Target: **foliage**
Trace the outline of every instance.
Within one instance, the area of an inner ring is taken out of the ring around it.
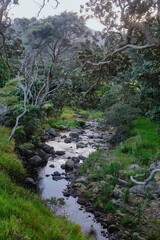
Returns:
[[[4,58],[0,56],[0,88],[4,87],[4,86],[7,80],[8,81],[10,77],[10,71],[6,62]]]

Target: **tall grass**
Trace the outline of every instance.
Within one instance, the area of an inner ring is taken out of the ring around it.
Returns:
[[[44,204],[39,197],[30,191],[25,189],[14,181],[21,176],[21,181],[25,176],[25,171],[21,162],[13,151],[14,149],[14,141],[8,142],[8,138],[10,130],[4,127],[0,127],[0,207],[0,240],[66,240],[84,240],[89,239],[88,236],[82,234],[81,231],[80,226],[72,223],[68,221],[64,218],[53,215],[50,211]]]

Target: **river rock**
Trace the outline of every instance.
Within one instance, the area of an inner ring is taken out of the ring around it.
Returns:
[[[53,147],[46,144],[42,144],[41,147],[47,154],[55,154],[54,148]]]
[[[50,134],[48,135],[52,135],[50,136],[54,138],[58,136],[59,136],[59,135],[55,129],[54,128],[50,128],[46,131]]]
[[[72,161],[73,160],[75,164],[78,164],[80,161],[79,157],[72,157]]]
[[[42,158],[42,162],[47,163],[49,157],[47,153],[42,149],[37,149],[36,152],[38,156]]]
[[[66,126],[62,125],[57,128],[61,131],[66,131],[70,129]]]
[[[61,176],[61,174],[57,171],[55,171],[52,176]]]
[[[34,156],[35,154],[33,145],[29,144],[24,144],[19,146],[19,151],[22,157],[29,158]]]
[[[34,156],[30,158],[29,158],[27,162],[30,164],[28,165],[34,166],[38,166],[42,164],[43,162],[42,158],[37,155]]]
[[[64,169],[66,168],[64,163],[63,165],[62,163],[61,168]]]
[[[25,184],[30,185],[36,185],[35,180],[34,182],[33,178],[27,177],[25,180]]]
[[[55,154],[59,156],[65,155],[66,152],[64,151],[56,151]]]
[[[71,143],[72,142],[72,138],[65,138],[64,141],[66,143]]]
[[[80,167],[80,164],[74,164],[74,168],[77,169]]]
[[[54,164],[50,164],[49,166],[50,168],[54,168],[55,167]]]
[[[86,146],[88,145],[83,142],[78,142],[76,145],[77,148],[83,148],[88,147]]]
[[[79,137],[79,132],[70,132],[69,135],[71,138],[78,139]]]
[[[61,176],[54,176],[56,175],[52,176],[52,179],[56,181],[63,179]]]
[[[74,163],[72,159],[68,159],[65,164],[65,168],[72,169],[73,169],[74,165]]]
[[[83,161],[87,158],[86,157],[82,155],[79,155],[78,158]]]
[[[82,205],[86,205],[86,199],[82,197],[78,197],[77,202],[78,204]]]
[[[117,231],[118,231],[118,227],[115,225],[113,224],[108,227],[108,231],[109,233],[113,233]]]

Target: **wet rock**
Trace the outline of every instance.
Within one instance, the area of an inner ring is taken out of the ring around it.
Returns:
[[[109,233],[113,233],[118,231],[118,227],[117,226],[113,224],[114,225],[110,225],[108,228],[108,231]]]
[[[62,163],[61,168],[64,169],[66,168],[64,163],[63,165]]]
[[[42,158],[42,162],[47,163],[48,161],[49,156],[48,155],[43,149],[37,149],[37,151],[36,152],[38,156]]]
[[[66,131],[70,129],[66,126],[62,125],[57,128],[62,131]]]
[[[73,160],[75,164],[78,164],[80,161],[79,157],[72,157],[72,161]]]
[[[65,138],[64,141],[66,143],[71,143],[72,142],[72,138]]]
[[[71,138],[78,139],[79,137],[79,132],[70,132],[69,135]]]
[[[32,158],[28,159],[27,163],[32,166],[38,166],[42,164],[43,163],[42,158],[37,155],[33,156]]]
[[[54,164],[50,164],[49,166],[50,168],[54,168],[55,167]]]
[[[61,176],[52,176],[52,179],[56,181],[63,179]]]
[[[42,144],[41,147],[46,153],[50,154],[54,154],[55,153],[54,148],[46,144]]]
[[[88,147],[86,146],[88,145],[83,142],[78,142],[76,145],[77,148],[83,148]]]
[[[86,205],[86,199],[82,197],[78,197],[77,202],[78,204],[82,205]]]
[[[80,164],[74,164],[74,168],[77,169],[80,167]]]
[[[64,139],[67,138],[67,137],[68,136],[64,135],[60,138]]]
[[[52,176],[61,176],[61,174],[57,171],[55,171]]]
[[[65,155],[66,152],[64,151],[56,151],[55,154],[59,156]]]
[[[69,197],[70,195],[70,193],[66,191],[63,192],[64,197]]]
[[[65,179],[69,181],[74,180],[75,179],[75,175],[72,173],[67,175],[66,175]]]
[[[43,142],[49,141],[51,137],[50,136],[48,132],[44,131],[41,136],[42,143]]]
[[[48,135],[52,135],[50,136],[54,138],[58,136],[59,136],[59,135],[55,129],[54,128],[50,128],[46,131],[50,134]]]
[[[83,161],[87,158],[86,157],[82,155],[79,155],[78,158]]]
[[[25,180],[25,184],[30,185],[36,185],[35,180],[34,182],[33,178],[27,177]]]
[[[69,169],[73,169],[74,165],[74,163],[72,159],[68,159],[65,164],[65,169],[68,168]]]

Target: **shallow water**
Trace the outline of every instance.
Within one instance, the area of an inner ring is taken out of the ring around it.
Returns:
[[[71,197],[73,196],[68,197],[64,197],[63,192],[67,187],[70,182],[63,178],[63,179],[56,181],[52,179],[52,175],[56,171],[62,174],[63,172],[65,175],[65,170],[62,170],[60,166],[65,163],[68,157],[75,157],[79,155],[88,156],[91,152],[95,151],[95,147],[92,140],[90,139],[84,134],[82,137],[83,142],[90,142],[86,148],[76,148],[76,142],[68,143],[64,143],[64,139],[58,137],[53,141],[49,141],[47,144],[54,147],[55,151],[60,150],[66,151],[65,156],[59,156],[49,161],[45,167],[39,169],[38,185],[42,199],[59,198],[64,198],[66,204],[56,207],[50,203],[49,207],[58,215],[62,215],[65,216],[73,222],[81,225],[82,232],[88,233],[92,230],[97,233],[95,239],[104,240],[108,239],[105,235],[105,238],[101,232],[102,231],[106,231],[107,236],[107,230],[103,229],[100,223],[97,223],[92,213],[89,213],[77,203],[77,198]],[[94,131],[86,130],[86,134],[95,132]],[[52,164],[54,164],[54,168],[48,167]],[[69,132],[64,134],[68,136]]]

